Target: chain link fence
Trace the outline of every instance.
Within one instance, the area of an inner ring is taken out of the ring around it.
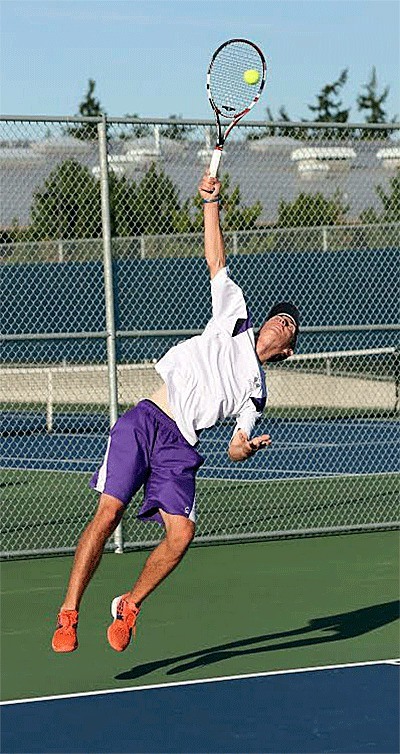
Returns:
[[[195,188],[211,155],[215,134],[212,122],[136,119],[2,118],[0,123],[1,207],[0,254],[2,297],[1,443],[3,447],[1,556],[11,557],[72,551],[82,529],[94,511],[97,497],[88,488],[88,480],[103,458],[110,424],[127,408],[153,393],[160,383],[153,365],[172,344],[201,331],[212,313],[202,234],[202,207]],[[362,126],[307,124],[248,124],[237,126],[228,141],[220,172],[223,182],[223,207],[221,215],[231,274],[244,290],[255,324],[260,325],[272,302],[283,298],[295,300],[302,312],[302,330],[295,358],[266,369],[270,400],[263,424],[274,440],[271,448],[241,465],[230,462],[226,452],[232,428],[227,422],[202,435],[200,451],[207,459],[198,476],[198,542],[395,527],[399,519],[398,495],[400,355],[399,351],[400,125]],[[112,549],[146,546],[160,539],[159,527],[136,521],[137,499],[130,506]]]

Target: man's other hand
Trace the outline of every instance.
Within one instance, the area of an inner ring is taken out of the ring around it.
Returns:
[[[238,431],[234,436],[229,446],[228,452],[229,458],[233,461],[242,461],[254,455],[259,450],[268,447],[271,443],[271,439],[269,435],[265,434],[249,439],[246,433],[239,429]]]

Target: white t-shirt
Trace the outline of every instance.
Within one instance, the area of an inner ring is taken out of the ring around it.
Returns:
[[[219,420],[236,416],[235,432],[242,428],[250,438],[256,421],[261,418],[267,399],[267,392],[264,373],[256,354],[254,332],[242,289],[231,280],[226,267],[219,271],[211,281],[212,307],[212,317],[202,334],[191,338],[171,348],[154,367],[167,385],[168,399],[176,422],[181,432],[190,444],[195,445],[198,441],[198,431],[211,427]]]

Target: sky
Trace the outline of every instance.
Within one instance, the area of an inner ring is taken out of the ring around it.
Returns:
[[[243,37],[258,43],[264,51],[268,66],[267,85],[261,101],[253,111],[252,119],[265,120],[267,105],[275,114],[283,104],[294,121],[312,116],[306,105],[315,103],[315,96],[324,85],[337,79],[342,69],[349,67],[349,79],[342,93],[344,106],[351,106],[350,122],[363,121],[356,107],[356,96],[369,78],[372,66],[376,66],[379,92],[388,84],[391,90],[386,104],[389,116],[400,115],[400,3],[395,0],[69,0],[1,0],[1,77],[0,102],[2,115],[76,115],[90,77],[96,81],[95,93],[109,116],[121,116],[136,113],[144,117],[167,117],[173,114],[187,118],[212,118],[205,90],[205,78],[209,60],[217,46],[232,37]]]

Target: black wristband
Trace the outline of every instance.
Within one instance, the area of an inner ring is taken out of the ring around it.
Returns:
[[[211,203],[215,203],[220,202],[220,198],[219,196],[211,199],[203,199],[203,204]]]

